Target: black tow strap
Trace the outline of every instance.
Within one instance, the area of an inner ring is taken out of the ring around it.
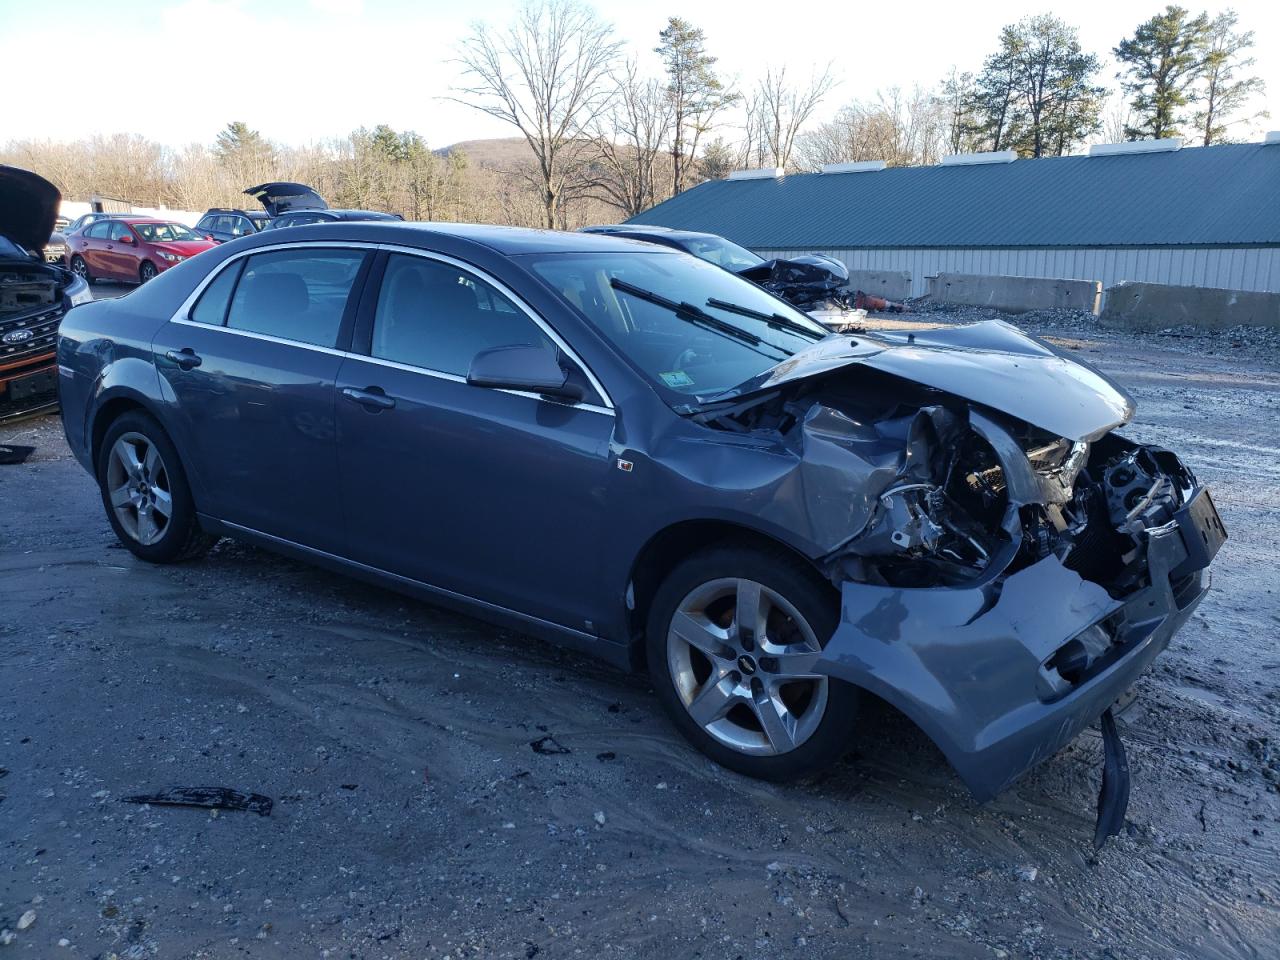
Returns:
[[[1094,839],[1095,850],[1100,849],[1109,837],[1118,835],[1124,826],[1130,791],[1129,767],[1123,745],[1118,734],[1112,710],[1108,708],[1102,715],[1100,723],[1104,749],[1104,762],[1101,785],[1098,801],[1098,813]]]

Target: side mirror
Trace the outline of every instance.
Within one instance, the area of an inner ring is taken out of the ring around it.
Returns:
[[[467,378],[467,383],[475,386],[526,391],[577,402],[583,398],[582,387],[567,382],[568,375],[558,360],[558,351],[547,347],[527,344],[515,344],[486,349],[477,354],[471,363]]]
[[[126,234],[119,238],[119,242],[127,244],[132,244],[134,241],[132,235]]]

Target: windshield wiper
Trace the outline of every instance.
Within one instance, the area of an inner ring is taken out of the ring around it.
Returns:
[[[714,316],[694,304],[682,301],[675,301],[646,289],[616,278],[611,278],[610,283],[612,288],[653,304],[666,308],[680,318],[715,331],[753,346],[758,346],[763,343],[762,338]],[[785,353],[783,349],[773,344],[767,345]]]
[[[707,302],[707,306],[764,321],[771,327],[784,330],[818,340],[824,339],[828,334],[810,328],[794,321],[778,313],[767,313],[716,298],[710,298]]]

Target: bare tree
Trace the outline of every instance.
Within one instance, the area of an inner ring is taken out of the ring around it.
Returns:
[[[908,93],[894,87],[878,92],[873,102],[853,102],[841,108],[833,119],[798,137],[795,151],[796,165],[803,169],[816,170],[825,164],[854,161],[883,160],[891,166],[934,163],[947,146],[950,118],[946,103],[926,90],[917,86]]]
[[[1255,59],[1246,53],[1254,46],[1254,31],[1238,31],[1238,14],[1229,8],[1210,21],[1209,32],[1204,42],[1202,71],[1204,86],[1199,98],[1202,107],[1192,118],[1204,146],[1224,141],[1232,124],[1270,117],[1265,110],[1250,117],[1239,117],[1238,113],[1252,96],[1265,93],[1265,83],[1260,77],[1240,75],[1255,65]]]
[[[663,85],[657,81],[640,79],[636,61],[628,61],[615,77],[616,91],[610,108],[601,118],[595,135],[598,175],[592,178],[593,194],[621,211],[623,217],[631,217],[652,206],[659,198],[658,174],[666,157],[664,146],[671,132],[674,112],[672,101]]]
[[[608,105],[609,91],[604,81],[622,46],[614,37],[613,28],[576,0],[531,0],[520,9],[512,26],[498,32],[479,22],[461,45],[459,61],[470,84],[455,89],[465,96],[451,98],[516,127],[532,149],[540,182],[546,227],[556,227],[568,175],[590,143],[584,132]]]
[[[799,131],[836,84],[829,64],[819,73],[814,73],[806,85],[794,85],[788,82],[786,67],[768,69],[748,104],[748,153],[753,152],[760,163],[785,168],[789,165]]]

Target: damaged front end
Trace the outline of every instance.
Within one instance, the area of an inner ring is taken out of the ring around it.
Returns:
[[[92,298],[87,283],[62,266],[45,260],[40,251],[50,239],[61,195],[52,183],[26,170],[0,164],[0,424],[56,408],[57,400],[56,342],[60,321],[69,307]]]
[[[937,743],[978,800],[989,799],[1096,721],[1123,695],[1189,616],[1206,591],[1205,570],[1226,535],[1209,494],[1173,453],[1157,447],[1136,444],[1110,431],[1110,399],[1071,423],[1073,436],[1058,436],[989,405],[887,374],[858,364],[797,388],[794,383],[700,417],[714,427],[772,433],[796,458],[790,482],[806,516],[789,518],[818,543],[832,545],[818,562],[842,594],[842,617],[823,654],[819,670],[877,694],[909,716]],[[1117,737],[1107,738],[1108,770],[1124,770]],[[1059,393],[1059,404],[1084,411],[1083,391]],[[1113,781],[1108,794],[1128,796]]]

